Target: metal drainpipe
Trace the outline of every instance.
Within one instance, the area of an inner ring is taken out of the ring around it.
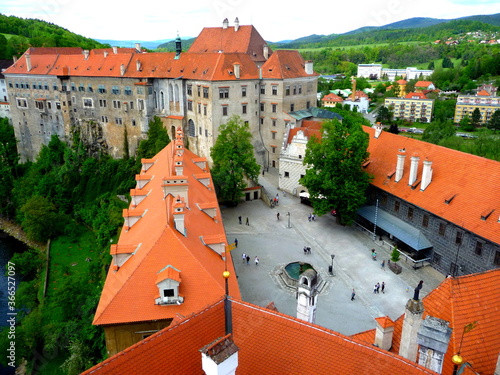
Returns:
[[[258,120],[259,128],[258,126],[259,131],[259,135],[261,139],[264,149],[267,154],[267,171],[269,171],[270,159],[270,154],[264,142],[262,135],[261,120],[260,121],[261,115],[261,105],[260,107],[261,101],[261,92],[262,74],[262,70],[260,66],[259,68],[259,78],[257,90],[258,90]]]

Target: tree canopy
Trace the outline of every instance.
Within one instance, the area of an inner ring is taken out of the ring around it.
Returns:
[[[164,147],[170,143],[170,139],[168,133],[159,117],[155,116],[149,123],[149,129],[147,135],[147,139],[141,141],[138,148],[137,155],[140,162],[140,158],[151,158],[164,148]]]
[[[372,177],[364,171],[362,167],[370,155],[367,150],[369,141],[368,134],[364,132],[360,124],[348,118],[344,118],[343,122],[336,120],[327,121],[322,125],[321,134],[321,141],[313,136],[308,142],[304,162],[308,168],[305,175],[300,181],[309,191],[310,197],[315,213],[322,215],[333,209],[337,209],[337,219],[343,224],[349,225],[354,221],[357,209],[366,202],[366,192]]]
[[[253,146],[251,142],[252,137],[249,129],[249,125],[244,123],[240,117],[235,115],[230,118],[227,123],[219,126],[219,135],[214,145],[211,150],[211,155],[213,162],[212,174],[219,198],[222,202],[236,204],[242,195],[242,190],[247,186],[245,178],[252,180],[257,180],[260,168],[255,159]]]

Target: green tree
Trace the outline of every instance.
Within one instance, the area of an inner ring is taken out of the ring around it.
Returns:
[[[459,125],[461,130],[466,131],[473,131],[474,129],[474,127],[471,122],[470,118],[466,115],[460,120]]]
[[[471,123],[474,128],[479,127],[481,118],[481,114],[479,108],[475,108],[472,114],[471,121]]]
[[[391,124],[393,120],[393,113],[387,107],[383,106],[381,106],[378,111],[376,119],[377,122],[381,122],[383,124]]]
[[[446,56],[443,59],[442,64],[442,68],[453,68],[454,66],[454,65],[450,58]]]
[[[211,157],[213,161],[212,175],[218,194],[219,199],[230,204],[236,204],[242,195],[242,191],[246,186],[245,178],[252,180],[257,180],[260,168],[255,159],[253,146],[251,142],[252,137],[249,129],[249,125],[244,123],[242,119],[238,116],[234,115],[224,124],[219,127],[219,135],[214,145],[211,149]]]
[[[362,167],[369,155],[367,149],[369,140],[368,134],[364,132],[360,124],[345,118],[342,122],[335,120],[324,122],[321,129],[322,140],[312,137],[308,142],[304,162],[308,168],[305,175],[300,181],[309,191],[314,210],[318,215],[322,215],[334,208],[337,210],[337,219],[341,224],[349,225],[353,222],[358,208],[366,202],[366,192],[372,177],[364,171]]]
[[[170,140],[167,129],[163,125],[162,121],[159,117],[155,116],[149,123],[149,129],[147,135],[147,139],[141,141],[137,153],[139,162],[141,158],[151,158],[164,148],[165,146],[169,144]]]
[[[437,120],[430,123],[426,128],[423,133],[422,140],[431,143],[435,144],[439,144],[442,140],[455,135],[455,128],[451,120],[445,121],[441,121]]]
[[[12,193],[14,182],[16,176],[19,157],[16,146],[16,141],[13,128],[6,118],[0,118],[0,213],[8,216],[12,215],[14,209],[12,199]]]
[[[41,242],[45,242],[49,239],[62,233],[67,219],[64,214],[58,213],[56,206],[45,197],[37,196],[33,196],[21,207],[21,212],[23,216],[22,223],[22,228],[30,239]]]
[[[497,109],[493,114],[491,118],[487,124],[487,128],[493,130],[496,134],[496,131],[500,130],[500,110]]]

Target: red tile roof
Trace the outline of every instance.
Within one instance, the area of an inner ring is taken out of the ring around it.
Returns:
[[[477,96],[490,96],[490,95],[487,91],[483,89],[484,90],[479,91],[477,94]]]
[[[433,84],[432,82],[428,81],[419,81],[415,83],[415,87],[420,88],[426,88],[432,84]]]
[[[307,120],[303,120],[301,126],[302,127],[291,128],[287,140],[287,144],[290,144],[292,141],[294,136],[296,136],[299,131],[303,132],[305,137],[310,138],[314,134],[319,140],[321,137],[321,125],[322,121]]]
[[[462,342],[460,354],[464,361],[471,364],[476,373],[485,374],[493,374],[499,354],[500,342],[500,295],[497,288],[500,283],[500,269],[480,273],[446,279],[433,291],[423,298],[424,310],[423,318],[431,316],[450,322],[449,327],[453,329],[447,353],[444,358],[442,374],[451,375],[453,370],[452,356],[458,353]],[[399,351],[404,315],[396,320],[391,351],[395,353]],[[375,329],[351,336],[369,343],[374,343]],[[464,333],[464,328],[474,322],[470,331]]]
[[[276,50],[262,66],[262,77],[270,79],[283,79],[303,77],[315,76],[319,75],[317,73],[307,74],[305,70],[305,61],[297,50]]]
[[[420,92],[413,92],[406,94],[404,98],[409,99],[427,99],[427,98],[424,93]]]
[[[370,135],[369,150],[371,164],[365,169],[374,176],[373,185],[423,209],[495,243],[500,243],[500,223],[498,222],[500,211],[500,162],[488,159],[387,132],[382,132],[378,138],[374,138],[374,128],[364,127],[365,131]],[[408,178],[410,170],[410,157],[417,154],[420,158],[417,181],[421,181],[423,161],[427,159],[432,162],[432,181],[425,190],[421,191],[419,186],[414,190],[408,184]],[[396,168],[397,152],[404,149],[407,156],[404,165],[404,172],[402,180],[397,183],[387,177],[388,173]],[[494,212],[486,218],[481,215],[487,210]],[[451,196],[455,197],[448,201]]]
[[[406,85],[408,82],[406,80],[402,79],[398,80],[396,82],[401,85]]]
[[[333,93],[329,93],[331,94],[325,95],[322,99],[322,101],[328,101],[339,102],[343,102],[344,100],[344,99],[337,95]]]
[[[217,243],[227,245],[224,229],[219,208],[217,204],[211,176],[194,163],[200,161],[199,157],[185,149],[182,158],[184,175],[190,177],[176,176],[172,161],[175,142],[171,143],[150,160],[143,160],[143,164],[148,164],[147,174],[149,182],[139,190],[147,194],[137,206],[132,204],[126,212],[127,216],[134,216],[134,212],[139,212],[142,216],[134,217],[135,221],[129,228],[126,221],[117,244],[110,249],[113,254],[129,257],[117,270],[111,267],[108,274],[94,320],[95,325],[104,325],[143,321],[160,320],[173,318],[177,314],[188,315],[225,294],[225,287],[222,275],[226,265],[221,255],[210,247],[214,242],[206,245],[203,241],[203,236],[218,236]],[[184,178],[187,182],[188,196],[186,203],[189,209],[184,210],[187,237],[175,229],[173,210],[177,200],[171,194],[164,196],[164,176],[176,179]],[[179,294],[185,297],[183,304],[166,306],[154,304],[159,291],[156,284],[163,276],[180,281]],[[196,203],[210,203],[215,211],[215,217],[206,214]],[[235,277],[230,277],[230,291],[232,296],[239,297],[240,293]],[[208,181],[208,188],[204,184],[194,183],[194,175],[201,173]],[[228,271],[235,275],[230,257],[227,262]],[[143,170],[136,180],[142,181],[142,176],[147,173]]]
[[[232,300],[233,341],[239,349],[237,374],[246,374],[332,374],[332,369],[339,374],[436,374],[399,356],[363,342],[277,312],[237,300]],[[199,351],[204,346],[225,335],[223,301],[218,301],[170,326],[86,371],[84,374],[117,374],[121,373],[134,374],[201,374],[201,355]]]
[[[248,54],[254,61],[265,61],[266,59],[263,54],[264,46],[268,45],[255,28],[253,25],[244,25],[239,27],[237,31],[232,27],[225,28],[221,27],[205,27],[198,36],[187,52],[202,53],[217,53],[221,52],[228,53],[233,53],[235,52]],[[273,53],[269,47],[269,56]]]

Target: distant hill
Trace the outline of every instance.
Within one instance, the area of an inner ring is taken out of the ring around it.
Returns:
[[[286,43],[275,43],[271,46],[275,48],[313,48],[360,44],[369,44],[393,42],[406,42],[415,40],[422,41],[430,41],[444,38],[442,37],[463,32],[480,30],[485,31],[498,31],[500,26],[500,13],[492,15],[478,15],[459,18],[451,20],[417,17],[404,20],[378,27],[367,26],[341,34],[319,35],[312,35],[296,39]]]
[[[135,43],[140,43],[142,47],[149,49],[156,49],[160,45],[169,42],[175,39],[164,39],[152,41],[134,40],[117,40],[99,39],[95,39],[99,42],[104,44],[108,44],[112,46],[125,47],[135,47]]]
[[[162,49],[168,51],[175,51],[175,40],[171,40],[171,41],[161,44],[157,46],[158,49]],[[197,38],[181,38],[182,46],[182,50],[186,52],[195,40]]]

